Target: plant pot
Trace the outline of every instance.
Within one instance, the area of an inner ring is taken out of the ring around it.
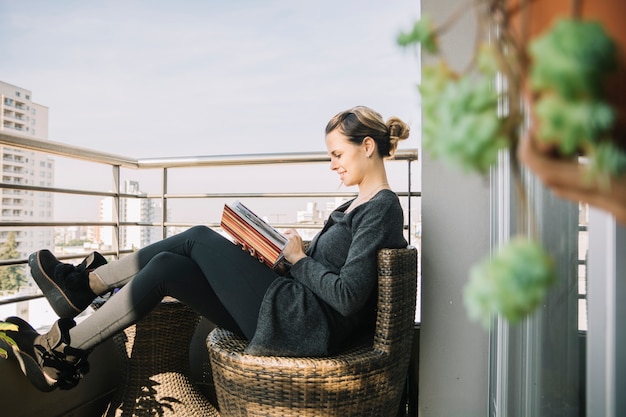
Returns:
[[[597,21],[601,23],[608,34],[616,43],[618,51],[618,69],[607,79],[606,88],[606,99],[616,108],[618,115],[616,126],[615,136],[626,148],[626,30],[624,26],[626,22],[626,6],[623,0],[579,0],[578,2],[570,0],[514,0],[509,3],[509,8],[523,8],[525,3],[529,5],[526,17],[522,11],[515,14],[511,22],[513,30],[520,36],[523,22],[527,24],[525,30],[529,40],[541,34],[551,26],[556,19],[571,17],[578,15],[581,19]],[[580,9],[577,14],[573,4],[577,4]]]

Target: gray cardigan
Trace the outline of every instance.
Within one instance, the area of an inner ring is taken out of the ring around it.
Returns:
[[[373,330],[375,319],[377,276],[377,251],[382,248],[404,248],[407,244],[403,234],[403,211],[396,194],[389,190],[382,190],[371,199],[346,214],[345,211],[351,202],[347,202],[332,212],[323,229],[311,242],[307,256],[292,266],[287,276],[277,278],[269,287],[262,302],[255,334],[246,350],[248,354],[286,356],[326,356],[346,346],[354,337]]]

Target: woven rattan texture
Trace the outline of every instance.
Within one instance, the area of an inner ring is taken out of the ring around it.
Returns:
[[[164,301],[145,318],[113,337],[122,361],[122,382],[104,416],[128,417],[133,416],[211,417],[220,415],[191,381],[189,377],[189,345],[200,317],[190,309],[177,301],[169,299]]]
[[[212,331],[208,338],[208,343],[221,416],[241,417],[246,416],[291,416],[295,417],[318,416],[372,416],[381,417],[397,415],[406,378],[411,349],[415,318],[417,265],[417,250],[413,248],[400,249],[382,249],[378,255],[378,308],[374,342],[328,358],[301,358],[249,356],[242,353],[247,343],[230,332],[219,328]]]

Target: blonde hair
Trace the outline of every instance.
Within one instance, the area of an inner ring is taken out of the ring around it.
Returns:
[[[380,114],[372,109],[365,106],[357,106],[341,112],[334,116],[328,123],[325,130],[326,135],[327,134],[338,128],[353,143],[360,145],[366,137],[370,137],[377,143],[378,154],[383,158],[393,156],[397,148],[399,140],[408,139],[410,130],[408,125],[397,117],[391,117],[385,122]]]

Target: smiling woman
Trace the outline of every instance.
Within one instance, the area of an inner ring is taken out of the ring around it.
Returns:
[[[359,197],[344,203],[331,212],[323,228],[307,247],[297,229],[289,228],[284,233],[286,241],[282,251],[286,264],[280,271],[262,263],[216,231],[203,225],[198,225],[143,247],[111,263],[98,252],[93,252],[77,265],[62,262],[47,248],[29,254],[28,263],[32,277],[60,319],[53,323],[49,331],[40,333],[22,317],[10,316],[5,321],[18,327],[4,332],[10,339],[0,338],[0,346],[22,365],[22,370],[34,387],[43,392],[73,389],[89,370],[88,358],[94,348],[144,318],[167,297],[173,297],[216,325],[241,335],[251,342],[245,352],[251,355],[312,356],[324,357],[345,350],[364,334],[372,337],[376,314],[377,253],[382,249],[399,249],[408,246],[404,234],[404,212],[397,194],[388,189],[386,170],[382,159],[394,154],[398,140],[408,138],[408,126],[398,118],[392,117],[385,123],[380,114],[366,107],[359,106],[340,112],[326,126],[328,151],[332,156],[331,168],[339,173],[346,184],[359,186]],[[118,289],[102,307],[77,324],[73,319],[87,309],[94,299]],[[363,136],[356,138],[348,134],[357,132]]]
[[[339,174],[343,184],[347,186],[359,185],[359,194],[345,212],[350,212],[356,207],[368,201],[380,190],[390,188],[383,159],[392,156],[395,151],[399,140],[407,139],[409,135],[409,126],[397,117],[392,117],[385,123],[380,114],[365,106],[357,106],[334,116],[326,126],[326,144],[331,160],[331,169]]]

